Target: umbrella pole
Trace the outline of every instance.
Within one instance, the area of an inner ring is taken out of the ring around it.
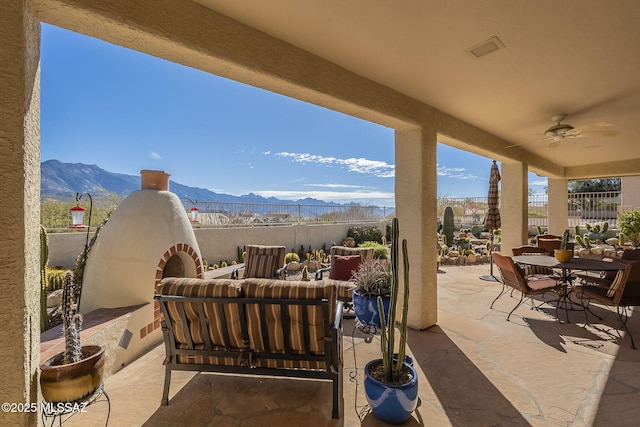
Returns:
[[[490,274],[488,275],[482,275],[479,277],[481,280],[490,281],[500,281],[494,276],[493,271],[493,260],[492,255],[494,243],[494,236],[493,229],[491,230],[490,239],[490,247],[489,251],[490,265]]]

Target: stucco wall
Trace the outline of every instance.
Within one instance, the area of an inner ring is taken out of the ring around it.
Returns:
[[[356,224],[293,225],[295,226],[220,228],[196,228],[194,231],[202,257],[210,263],[216,263],[220,260],[226,260],[230,262],[237,259],[237,247],[249,244],[280,245],[286,246],[287,250],[296,249],[303,245],[307,248],[310,244],[313,249],[319,249],[324,243],[329,248],[333,242],[340,244],[350,226],[377,226],[385,234],[387,221],[382,221],[378,223]],[[70,232],[72,233],[49,233],[49,240],[50,266],[56,265],[73,268],[77,255],[81,252],[87,235],[83,233]]]
[[[40,319],[39,310],[39,198],[40,176],[39,127],[40,106],[39,85],[39,57],[40,29],[38,21],[29,16],[25,1],[4,1],[1,6],[0,21],[0,160],[0,227],[2,234],[0,241],[0,275],[2,279],[0,297],[0,323],[4,330],[0,337],[0,359],[1,363],[0,394],[3,402],[24,403],[38,402],[38,374]],[[37,413],[12,413],[2,411],[0,415],[0,425],[36,425]]]

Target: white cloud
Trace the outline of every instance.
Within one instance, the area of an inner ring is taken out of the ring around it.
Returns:
[[[342,184],[303,184],[303,186],[316,187],[337,188],[364,188],[366,187],[356,185]]]
[[[529,181],[529,186],[544,186],[548,185],[548,181],[545,179],[539,179],[541,180]]]
[[[162,156],[158,153],[154,151],[152,151],[149,153],[149,157],[153,159],[158,160],[162,159]]]
[[[271,153],[271,151],[269,150],[262,153],[264,155],[270,155]]]
[[[307,198],[313,198],[326,201],[344,202],[347,201],[366,201],[367,203],[376,204],[383,202],[388,205],[394,200],[394,193],[378,191],[353,191],[349,192],[333,191],[309,191],[265,190],[261,190],[252,192],[266,198],[270,197],[274,197],[287,200],[295,200]]]
[[[395,175],[395,166],[382,161],[371,160],[362,158],[353,158],[341,159],[333,157],[326,157],[305,153],[296,153],[280,152],[275,155],[279,157],[289,158],[298,163],[318,163],[328,165],[337,165],[346,167],[349,171],[364,174],[371,174],[377,177],[384,178],[393,178]]]
[[[437,166],[437,175],[443,177],[455,179],[468,180],[474,180],[478,178],[478,176],[468,173],[467,173],[465,168],[460,167],[454,168],[438,165]]]

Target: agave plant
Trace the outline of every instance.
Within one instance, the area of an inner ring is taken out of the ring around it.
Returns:
[[[370,259],[362,262],[357,270],[353,274],[353,281],[358,287],[358,292],[362,295],[376,296],[389,295],[391,292],[392,274],[389,262],[383,259]]]

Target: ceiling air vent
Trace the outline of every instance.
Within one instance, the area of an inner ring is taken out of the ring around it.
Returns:
[[[495,51],[505,48],[505,46],[497,36],[495,36],[489,39],[466,50],[466,51],[475,58],[479,58]]]

